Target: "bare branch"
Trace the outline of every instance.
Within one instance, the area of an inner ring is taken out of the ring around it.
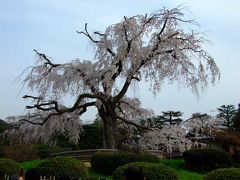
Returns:
[[[114,98],[114,102],[118,102],[119,100],[123,98],[127,91],[131,83],[131,78],[127,78],[121,90]]]
[[[27,109],[38,109],[44,111],[48,111],[53,110],[61,114],[64,113],[68,112],[69,113],[75,111],[77,109],[86,107],[83,105],[78,106],[84,98],[89,98],[98,99],[96,98],[102,99],[103,103],[104,101],[104,99],[98,95],[86,94],[81,94],[78,98],[73,106],[69,108],[65,107],[63,108],[59,108],[58,102],[52,100],[48,102],[41,103],[41,100],[44,100],[40,97],[37,97],[26,95],[22,98],[30,98],[38,100],[37,102],[38,103],[31,106],[26,106]],[[87,105],[90,106],[88,105],[93,105],[95,104],[91,103]]]
[[[85,32],[83,31],[77,31],[78,34],[83,34],[89,38],[92,42],[96,43],[100,42],[98,41],[93,39],[93,38],[89,33],[87,29],[87,23],[85,23]]]
[[[109,52],[114,58],[115,54],[110,48],[109,48],[107,48],[107,52]]]
[[[25,98],[23,99],[28,98],[41,100],[44,98],[40,97],[27,95],[25,95],[21,98]]]
[[[60,110],[57,112],[51,112],[45,117],[44,117],[40,114],[29,115],[27,118],[20,119],[19,122],[27,122],[36,125],[41,125],[41,126],[49,120],[50,120],[50,118],[54,116],[58,116],[64,113],[70,113],[76,110],[77,109],[82,109],[79,114],[80,115],[84,114],[87,110],[87,107],[94,106],[95,104],[95,102],[88,102],[90,103],[86,103],[79,106],[75,109],[67,108]],[[36,108],[40,110],[45,111],[48,109],[49,111],[55,109],[53,108],[45,108],[45,109],[40,107],[40,105],[38,106],[34,106],[31,108]],[[36,119],[38,116],[39,122],[36,122]]]
[[[103,33],[101,33],[97,31],[95,31],[94,34],[96,34],[100,36],[105,36],[105,34]]]
[[[43,64],[46,66],[50,65],[49,73],[51,71],[52,69],[52,68],[60,66],[62,64],[55,64],[51,62],[50,58],[48,58],[45,54],[41,53],[40,53],[36,50],[34,48],[34,52],[36,52],[36,53],[40,58],[45,60],[46,62]]]
[[[140,82],[140,79],[137,77],[134,76],[131,78]]]
[[[85,32],[83,31],[77,31],[78,34],[83,34],[91,40],[92,42],[98,44],[96,43],[100,43],[100,41],[99,40],[95,40],[89,33],[87,29],[87,23],[85,23]],[[112,50],[108,47],[107,49],[106,47],[106,51],[114,57],[115,55],[116,54],[112,51],[114,50]],[[95,31],[94,34],[96,34],[100,36],[105,36],[105,34]]]
[[[95,106],[96,102],[89,102],[91,103],[86,103],[78,107],[78,108],[82,108],[81,112],[78,114],[80,115],[84,114],[87,110],[87,107],[94,106]]]

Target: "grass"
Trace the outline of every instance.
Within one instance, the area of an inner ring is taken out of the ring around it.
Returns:
[[[162,162],[161,163],[176,170],[178,174],[179,178],[179,180],[202,180],[204,175],[205,174],[198,173],[190,170],[186,168],[184,161],[179,159],[164,159],[160,161]],[[95,172],[91,170],[90,163],[85,163],[85,164],[89,169],[89,177],[99,179],[103,178],[107,180],[112,180],[112,177],[110,176],[106,176],[102,174]],[[25,170],[27,170],[31,168],[36,168],[40,163],[44,161],[45,160],[34,160],[32,161],[27,161],[22,163],[23,166]]]
[[[202,180],[204,175],[205,174],[198,173],[190,170],[186,168],[184,161],[179,159],[165,159],[161,160],[161,163],[176,170],[179,176],[179,180]]]
[[[26,161],[22,163],[21,163],[24,169],[27,170],[32,168],[36,168],[39,164],[43,162],[45,160],[33,160],[31,161]]]
[[[111,176],[107,176],[96,172],[92,171],[90,167],[89,172],[89,177],[96,178],[97,179],[101,179],[102,178],[108,180],[112,180],[112,177]]]

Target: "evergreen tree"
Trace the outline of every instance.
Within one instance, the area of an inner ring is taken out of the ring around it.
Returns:
[[[202,113],[196,112],[198,113],[193,113],[191,119],[199,118],[202,119],[206,119],[212,117],[206,113]]]
[[[236,114],[233,119],[233,127],[235,131],[240,131],[240,104],[238,104],[238,110]]]
[[[152,117],[151,118],[143,119],[140,120],[140,125],[150,128],[156,128],[161,129],[164,125],[164,117],[160,115]]]
[[[224,125],[229,129],[233,127],[233,119],[235,116],[237,112],[237,110],[236,110],[234,105],[223,105],[218,108],[217,109],[219,112],[220,113],[216,116],[219,117],[224,118],[226,122],[225,123]]]
[[[183,114],[183,112],[177,111],[165,111],[163,112],[162,113],[162,118],[164,123],[167,123],[171,125],[179,124],[182,120],[183,122],[183,120],[184,119],[180,118]]]

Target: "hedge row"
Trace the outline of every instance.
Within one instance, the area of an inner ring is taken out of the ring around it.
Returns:
[[[107,175],[111,175],[115,169],[126,164],[133,162],[146,162],[159,163],[160,161],[160,159],[156,156],[148,154],[141,154],[123,153],[97,153],[92,157],[91,162],[92,169],[96,172],[98,172]]]

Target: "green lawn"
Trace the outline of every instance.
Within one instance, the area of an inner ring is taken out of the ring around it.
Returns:
[[[22,165],[25,170],[27,170],[31,168],[36,168],[40,163],[44,161],[45,160],[33,160],[31,161],[26,161],[22,163]]]
[[[89,177],[100,179],[101,178],[105,178],[107,180],[112,180],[112,177],[110,176],[106,176],[95,172],[90,169],[89,170]]]
[[[175,159],[170,159],[172,160],[166,159],[162,160],[161,159],[161,163],[172,168],[176,170],[179,176],[179,180],[202,180],[204,175],[204,174],[199,173],[192,171],[191,171],[186,168],[183,160]],[[23,167],[27,170],[28,169],[37,167],[38,165],[39,164],[45,160],[34,160],[32,161],[27,161],[22,163]],[[100,179],[100,178],[104,178],[107,180],[112,180],[111,176],[106,176],[95,172],[91,170],[90,166],[89,168],[89,177]]]
[[[185,164],[183,160],[178,159],[174,159],[168,160],[170,159],[165,159],[160,161],[162,162],[161,163],[165,164],[165,165],[170,167],[174,169],[178,172],[179,178],[179,180],[202,180],[204,175],[204,174],[199,173],[192,171],[188,170],[185,166]]]

